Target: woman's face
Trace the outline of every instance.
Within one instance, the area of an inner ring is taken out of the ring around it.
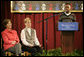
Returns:
[[[12,29],[12,24],[10,20],[6,26],[6,28],[11,29]]]

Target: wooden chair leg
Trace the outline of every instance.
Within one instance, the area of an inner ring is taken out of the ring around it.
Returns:
[[[22,55],[20,56],[25,56],[25,52],[24,52],[20,54]]]
[[[5,55],[7,56],[8,54],[6,51]]]
[[[25,56],[29,55],[27,53],[27,52],[25,52]]]
[[[32,54],[30,53],[28,53],[28,56]]]
[[[8,56],[11,56],[11,52],[8,52]]]
[[[27,53],[27,57],[29,55],[28,51]]]
[[[11,56],[11,52],[6,52],[6,56]]]
[[[27,52],[24,54],[27,56],[31,55],[31,53]]]
[[[26,56],[26,53],[24,51],[24,56]]]
[[[29,53],[26,51],[24,51],[23,56],[28,56],[32,54],[30,53]]]

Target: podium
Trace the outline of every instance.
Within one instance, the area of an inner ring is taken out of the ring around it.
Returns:
[[[73,44],[74,40],[74,32],[77,31],[78,31],[78,22],[58,22],[58,31],[61,31],[61,42],[62,46],[61,44],[62,52],[63,53],[65,54],[66,53],[71,53],[73,50],[73,46],[74,42]]]

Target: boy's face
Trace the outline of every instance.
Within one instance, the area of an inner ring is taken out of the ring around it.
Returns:
[[[31,21],[30,20],[25,23],[26,27],[31,28]]]
[[[69,5],[65,5],[65,11],[68,12],[71,10],[71,6]]]

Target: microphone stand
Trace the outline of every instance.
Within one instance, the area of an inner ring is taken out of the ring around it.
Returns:
[[[61,14],[56,14],[58,15],[54,15],[47,18],[38,22],[39,23],[45,21],[46,21],[46,56],[47,54],[47,35],[48,23],[48,19],[52,17],[60,15]]]

